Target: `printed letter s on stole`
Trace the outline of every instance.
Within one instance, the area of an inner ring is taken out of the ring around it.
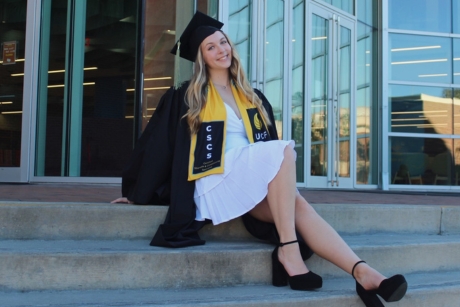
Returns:
[[[206,147],[207,150],[211,151],[212,149],[212,144],[208,144]],[[211,132],[212,130],[212,128],[209,124],[206,128],[206,131]],[[212,153],[207,153],[206,157],[208,158],[206,159],[211,159],[212,157]],[[207,141],[211,141],[212,140],[212,136],[210,135],[211,134],[207,135]]]

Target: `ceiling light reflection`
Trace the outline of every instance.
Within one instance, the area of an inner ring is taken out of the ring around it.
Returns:
[[[448,76],[448,74],[428,74],[424,75],[419,75],[418,77],[422,78],[427,77],[435,77]]]
[[[22,114],[22,111],[3,111],[5,112],[1,112],[1,114]]]
[[[171,77],[158,77],[154,78],[144,78],[144,81],[149,81],[164,80],[168,80],[173,78]]]
[[[390,64],[394,65],[413,64],[425,63],[440,62],[447,62],[448,59],[434,59],[432,60],[419,60],[411,61],[393,62]]]
[[[433,49],[437,49],[442,47],[439,45],[435,45],[433,46],[425,46],[415,47],[399,48],[395,48],[390,50],[393,52],[409,51],[416,50],[420,50]]]
[[[63,73],[66,71],[64,70],[51,70],[53,71],[48,71],[49,74],[58,73]],[[97,67],[89,67],[82,69],[85,71],[92,70],[96,70],[99,68]],[[11,76],[24,76],[24,73],[18,73],[16,74],[11,74]]]
[[[142,89],[145,91],[154,90],[169,89],[170,87],[171,86],[167,86],[165,87],[158,87],[146,88]],[[133,89],[128,89],[125,91],[130,92],[135,91],[134,87]]]

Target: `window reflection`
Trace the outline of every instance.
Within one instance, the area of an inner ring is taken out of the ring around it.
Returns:
[[[374,112],[374,105],[378,100],[376,97],[375,82],[373,66],[373,60],[374,52],[373,43],[375,39],[375,29],[358,22],[357,56],[356,77],[357,84],[356,101],[356,124],[357,146],[356,158],[357,160],[356,171],[357,177],[356,182],[359,184],[377,184],[378,180],[378,174],[376,164],[378,160],[378,137],[372,128]]]
[[[176,78],[180,78],[180,81],[185,81],[191,79],[192,65],[190,61],[180,58],[177,63],[175,58],[170,52],[175,43],[179,38],[183,31],[194,14],[194,9],[195,1],[191,0],[172,1],[168,0],[145,0],[144,51],[143,71],[144,75],[143,86],[142,115],[142,129],[146,126],[164,93],[174,84]],[[217,0],[198,0],[196,3],[198,10],[207,14],[212,17],[217,19]],[[174,76],[176,64],[177,66],[180,76]],[[128,110],[128,114],[133,116],[134,111]]]
[[[292,48],[293,52],[292,81],[292,137],[296,144],[295,148],[297,155],[296,166],[297,164],[297,182],[304,182],[304,98],[304,1],[300,0],[296,0],[293,7],[293,33]]]
[[[452,89],[453,103],[453,114],[454,130],[454,134],[459,135],[460,135],[460,89]]]
[[[247,0],[236,0],[232,1],[229,1],[229,16],[228,33],[230,38],[236,46],[242,64],[250,81],[251,79],[251,69],[250,71],[251,60],[251,1]]]
[[[458,84],[460,84],[460,39],[453,39],[453,71],[454,79],[453,83]]]
[[[312,40],[311,44],[312,52],[312,60],[311,65],[312,69],[311,100],[311,169],[310,171],[312,176],[325,176],[327,173],[327,128],[328,130],[327,121],[328,115],[327,108],[328,52],[328,46],[329,42],[327,36],[329,31],[328,26],[328,20],[313,14],[312,27]]]
[[[460,0],[453,0],[453,7],[452,11],[453,17],[452,15],[453,25],[453,31],[451,32],[455,33],[460,34]]]
[[[357,14],[358,20],[369,25],[374,25],[374,20],[373,15],[374,9],[374,3],[377,7],[377,1],[375,0],[358,0],[357,3]],[[377,20],[377,18],[374,19]]]
[[[190,1],[184,1],[180,4],[181,9],[177,10],[175,1],[157,0],[147,0],[145,4],[144,48],[144,54],[143,69],[144,73],[142,115],[142,128],[145,128],[153,113],[154,113],[162,95],[174,84],[175,80],[174,72],[175,60],[174,56],[170,54],[170,50],[184,29],[192,14],[193,3]],[[181,59],[179,63],[182,77],[190,75],[191,65],[188,61]],[[172,11],[178,11],[183,16],[177,16],[174,14],[165,14],[165,10],[159,10],[158,6],[165,7],[169,5]],[[134,109],[132,114],[134,117]]]
[[[280,139],[282,135],[282,121],[283,83],[283,68],[284,64],[283,57],[283,41],[284,37],[283,33],[284,23],[284,1],[280,0],[267,2],[266,30],[265,53],[265,77],[264,75],[265,83],[264,92],[267,98],[270,102],[273,108],[277,129]]]
[[[35,176],[56,176],[119,177],[133,142],[133,127],[131,119],[125,117],[127,112],[131,116],[134,103],[134,91],[127,91],[134,86],[136,54],[137,5],[135,1],[122,6],[120,1],[103,2],[92,0],[88,0],[85,7],[75,6],[75,11],[66,9],[66,6],[74,7],[70,2],[64,5],[62,1],[45,1],[42,7],[42,20],[40,54],[39,81]],[[83,34],[84,41],[76,39],[79,34]]]
[[[350,14],[353,14],[354,12],[353,8],[354,0],[322,0],[325,2],[331,4],[336,7]]]
[[[456,155],[459,143],[456,139],[455,145],[457,145],[456,149],[452,151],[453,139],[427,138],[392,137],[390,141],[391,143],[391,184],[412,184],[435,185],[447,185],[458,184],[458,166],[459,161]]]
[[[453,180],[452,184],[457,186],[460,185],[460,140],[455,138],[453,143],[454,145],[453,149],[454,161],[453,177],[452,180]]]
[[[452,64],[451,43],[451,38],[412,35],[390,34],[389,69],[391,80],[424,82],[451,83],[452,79],[451,62]]]
[[[452,90],[448,88],[427,87],[413,86],[392,85],[390,88],[390,95],[389,95],[391,110],[391,132],[421,133],[444,134],[452,134],[452,119],[453,109]]]
[[[25,51],[25,35],[26,21],[27,1],[8,1],[0,0],[0,16],[2,16],[0,27],[0,46],[2,53],[0,56],[0,160],[0,168],[7,167],[20,167],[22,123],[24,75]]]
[[[350,79],[351,71],[351,31],[344,27],[340,27],[340,52],[339,56],[340,60],[339,91],[339,136],[340,140],[339,151],[339,173],[341,177],[350,177],[350,120],[351,98],[351,77]]]
[[[451,20],[452,16],[451,5],[451,0],[445,0],[441,1],[437,0],[389,0],[389,27],[395,29],[414,30],[434,32],[438,32],[451,33]]]

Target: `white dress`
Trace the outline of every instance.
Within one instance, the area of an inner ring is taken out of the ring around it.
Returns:
[[[194,198],[196,205],[196,220],[201,221],[208,218],[215,225],[222,223],[243,215],[252,209],[266,197],[268,190],[268,185],[277,174],[284,158],[284,150],[286,146],[294,147],[294,141],[277,140],[250,144],[246,135],[243,121],[239,119],[231,107],[225,104],[227,113],[227,127],[224,166],[224,173],[210,175],[196,180]]]

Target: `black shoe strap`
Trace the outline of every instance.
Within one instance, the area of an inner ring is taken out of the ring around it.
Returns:
[[[352,273],[351,273],[353,277],[354,278],[355,278],[354,275],[354,271],[357,265],[361,263],[367,263],[365,261],[361,260],[362,261],[357,261],[359,262],[355,263],[352,269]]]
[[[279,246],[281,247],[285,245],[296,243],[299,241],[297,240],[288,242],[284,243],[281,243],[280,241]]]

